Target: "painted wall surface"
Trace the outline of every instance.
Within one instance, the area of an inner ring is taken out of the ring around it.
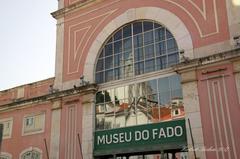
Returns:
[[[210,159],[214,158],[218,158],[235,159],[240,158],[240,137],[239,139],[240,129],[239,125],[240,117],[240,106],[238,102],[238,99],[235,79],[233,71],[233,67],[230,63],[225,65],[217,66],[199,70],[198,73],[198,88],[200,99],[200,109],[203,131],[204,143],[206,150],[211,149],[215,149],[215,151],[206,151],[206,157]]]
[[[19,99],[28,99],[39,96],[45,95],[49,93],[49,86],[54,84],[54,78],[50,78],[45,80],[21,86],[6,90],[7,91],[1,91],[0,94],[0,106],[6,104],[10,103],[14,100]]]
[[[208,0],[188,1],[166,0],[161,1],[151,0],[146,1],[144,0],[104,0],[106,1],[95,2],[91,5],[82,8],[76,11],[68,13],[64,18],[64,42],[63,81],[78,79],[83,72],[86,58],[91,45],[103,28],[114,19],[123,13],[130,9],[145,7],[157,7],[169,11],[175,15],[183,22],[190,34],[192,39],[193,47],[197,48],[216,43],[229,40],[228,20],[225,0]],[[158,21],[164,25],[165,21]]]
[[[79,133],[80,141],[82,141],[82,109],[81,102],[79,98],[70,98],[63,101],[63,102],[61,114],[60,143],[60,159],[73,159],[78,158],[80,159],[81,154],[80,152],[82,151],[80,147],[78,135]]]
[[[40,105],[37,105],[12,111],[3,113],[2,111],[0,114],[0,119],[8,118],[12,117],[13,119],[12,134],[11,138],[3,140],[1,152],[6,152],[12,155],[13,159],[18,159],[20,154],[25,150],[27,149],[31,149],[31,147],[40,149],[42,152],[43,156],[41,157],[46,158],[47,158],[46,154],[46,150],[44,142],[44,139],[46,139],[48,148],[49,148],[50,144],[51,120],[51,105],[49,104],[44,104]],[[22,135],[23,121],[25,115],[39,113],[41,112],[45,112],[45,123],[44,132],[30,135],[26,135],[24,136]]]

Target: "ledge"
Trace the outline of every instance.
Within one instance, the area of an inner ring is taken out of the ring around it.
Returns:
[[[222,52],[212,55],[200,58],[193,59],[184,61],[180,63],[173,66],[174,71],[178,72],[182,72],[187,71],[194,70],[198,67],[207,65],[212,64],[219,62],[221,62],[225,60],[236,60],[236,58],[240,58],[240,48],[236,48],[236,49],[231,50],[223,52]]]
[[[95,1],[97,0],[87,0],[83,2],[81,1],[74,3],[68,6],[63,8],[51,13],[52,16],[56,19],[63,17],[65,14],[75,10],[79,8],[85,7],[89,5]]]
[[[17,108],[30,104],[37,104],[35,103],[50,101],[65,97],[76,95],[82,95],[91,93],[95,93],[96,92],[98,88],[96,84],[88,84],[90,85],[81,86],[66,90],[47,94],[47,95],[40,96],[28,99],[23,99],[18,101],[14,101],[14,102],[2,105],[0,105],[0,112],[3,111],[10,109]]]

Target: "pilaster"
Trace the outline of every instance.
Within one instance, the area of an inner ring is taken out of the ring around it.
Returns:
[[[233,67],[235,75],[236,86],[238,94],[238,100],[240,105],[240,59],[237,61],[233,62]]]
[[[57,100],[59,101],[54,101],[52,107],[52,112],[51,127],[51,131],[50,148],[50,158],[53,159],[59,159],[59,155],[60,141],[60,126],[61,110],[61,101]]]
[[[82,96],[83,117],[82,130],[82,144],[83,158],[90,159],[94,158],[93,157],[93,150],[94,134],[94,122],[94,101],[95,93],[91,93]]]
[[[188,148],[189,152],[188,151],[189,158],[194,158],[194,150],[195,150],[197,158],[203,159],[207,158],[204,151],[200,151],[198,150],[204,148],[203,134],[202,127],[200,111],[199,97],[198,93],[197,82],[197,77],[196,72],[193,68],[192,70],[188,70],[180,73],[181,75],[182,81],[183,99],[185,112],[186,122],[186,127],[188,144]],[[188,118],[190,120],[191,128],[191,130],[188,122]],[[195,149],[193,149],[193,141],[194,143]],[[192,136],[191,138],[191,133],[189,132],[192,132]]]

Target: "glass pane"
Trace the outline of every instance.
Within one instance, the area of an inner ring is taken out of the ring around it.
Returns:
[[[164,40],[163,42],[157,43],[156,46],[156,56],[160,56],[165,54],[166,52],[166,45]]]
[[[99,57],[99,58],[103,58],[104,56],[104,49],[103,49],[100,54]]]
[[[114,43],[114,54],[116,54],[122,52],[122,41],[118,41]]]
[[[170,91],[169,84],[169,80],[166,76],[166,78],[162,78],[158,80],[158,87],[160,95],[159,94],[160,98],[160,104],[163,105],[168,105],[170,101]]]
[[[105,46],[105,56],[108,56],[113,54],[113,49],[112,44],[109,44]]]
[[[132,64],[130,65],[128,65],[124,67],[124,73],[125,77],[132,77],[133,75],[133,68]]]
[[[154,23],[154,28],[158,28],[162,27],[160,24]]]
[[[168,66],[170,66],[178,63],[179,59],[178,51],[177,53],[171,54],[168,56]]]
[[[142,22],[137,22],[133,23],[133,33],[134,35],[142,32]]]
[[[114,89],[115,91],[115,99],[121,100],[124,99],[124,87],[119,87]]]
[[[114,125],[114,112],[107,112],[109,113],[105,113],[104,124],[104,129],[112,129]]]
[[[166,28],[166,35],[167,39],[173,38],[173,36]]]
[[[118,67],[120,68],[115,68],[114,71],[114,79],[117,80],[121,79],[123,76],[123,72],[122,67]]]
[[[157,70],[160,70],[166,68],[167,65],[166,56],[162,56],[164,57],[157,58],[156,61],[157,66]]]
[[[105,98],[105,102],[113,102],[115,99],[114,93],[114,89],[109,89],[111,90],[105,90],[104,92]]]
[[[134,48],[142,47],[143,45],[143,34],[137,34],[139,35],[135,35],[133,40],[134,42]]]
[[[167,40],[167,49],[168,53],[172,52],[177,51],[177,45],[175,40],[173,39],[169,39],[171,40]]]
[[[144,73],[144,62],[138,62],[140,63],[135,63],[134,67],[135,65],[135,75],[139,75]]]
[[[114,66],[117,67],[123,65],[122,54],[118,54],[114,55]]]
[[[169,77],[169,78],[171,89],[172,93],[171,91],[172,99],[182,99],[182,95],[181,82],[180,76],[176,75],[172,76]]]
[[[155,57],[154,56],[154,45],[148,45],[150,46],[146,46],[145,49],[145,58],[147,59]]]
[[[107,45],[108,44],[112,43],[113,39],[112,37],[107,41]]]
[[[151,80],[146,82],[146,86],[147,94],[156,94],[157,92],[157,80]]]
[[[146,97],[142,96],[137,98],[136,98],[137,100],[136,101],[137,113],[136,111],[137,115],[137,123],[138,125],[142,124],[146,124],[148,121],[148,110],[147,101]]]
[[[100,103],[104,103],[104,92],[102,91],[100,91],[96,93],[96,104]]]
[[[104,60],[103,59],[99,59],[97,63],[96,69],[97,73],[99,71],[103,71],[104,67]]]
[[[108,82],[114,79],[114,74],[113,69],[106,71],[105,74],[105,82]]]
[[[104,113],[100,113],[102,114],[97,114],[96,117],[96,130],[103,130],[104,128]]]
[[[144,82],[140,82],[142,83],[137,83],[136,86],[136,96],[139,97],[144,97],[146,94],[146,88],[145,90],[146,83]]]
[[[128,52],[124,52],[124,65],[131,64],[132,64],[132,62],[133,58],[131,57],[133,57],[132,52],[133,51],[126,51]]]
[[[122,29],[120,30],[114,34],[114,41],[116,41],[122,39]]]
[[[128,98],[132,99],[133,99],[133,98],[135,95],[135,85],[127,85],[129,86],[125,86],[125,98],[127,98],[130,99]]]
[[[124,51],[131,50],[132,48],[132,38],[128,38],[123,40],[123,45]]]
[[[100,72],[96,73],[96,83],[103,83],[104,81],[104,72]]]
[[[152,44],[153,42],[153,31],[149,31],[151,32],[145,32],[144,35],[144,45]]]
[[[141,61],[144,60],[143,49],[144,48],[138,48],[134,50],[134,56],[135,54],[134,59],[137,63],[137,61]]]
[[[124,38],[128,37],[132,35],[131,24],[128,25],[123,28],[123,38]]]
[[[160,28],[156,30],[155,31],[155,40],[156,42],[160,41],[165,40],[165,28]]]
[[[126,126],[132,126],[137,125],[136,111],[135,110],[134,106],[130,106],[130,107],[127,111],[125,115],[126,115]]]
[[[115,118],[116,122],[115,124],[115,128],[125,127],[126,123],[126,117],[125,115],[127,111],[128,107],[128,103],[125,103],[124,100],[118,100],[120,101],[116,103],[115,114]]]
[[[143,25],[144,31],[152,30],[153,28],[153,22],[149,22],[145,21],[144,23],[143,21]]]
[[[112,56],[105,58],[105,69],[109,69],[113,67],[113,56]]]
[[[151,60],[146,60],[145,65],[145,72],[148,73],[146,72],[151,72],[155,70],[155,59],[149,59]]]

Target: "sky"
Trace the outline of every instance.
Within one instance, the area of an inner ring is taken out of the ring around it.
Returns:
[[[49,14],[57,10],[57,0],[26,0],[22,1],[16,0],[6,1],[1,1],[0,10],[0,91],[22,85],[38,81],[52,77],[54,77],[55,65],[56,36],[56,20]]]

